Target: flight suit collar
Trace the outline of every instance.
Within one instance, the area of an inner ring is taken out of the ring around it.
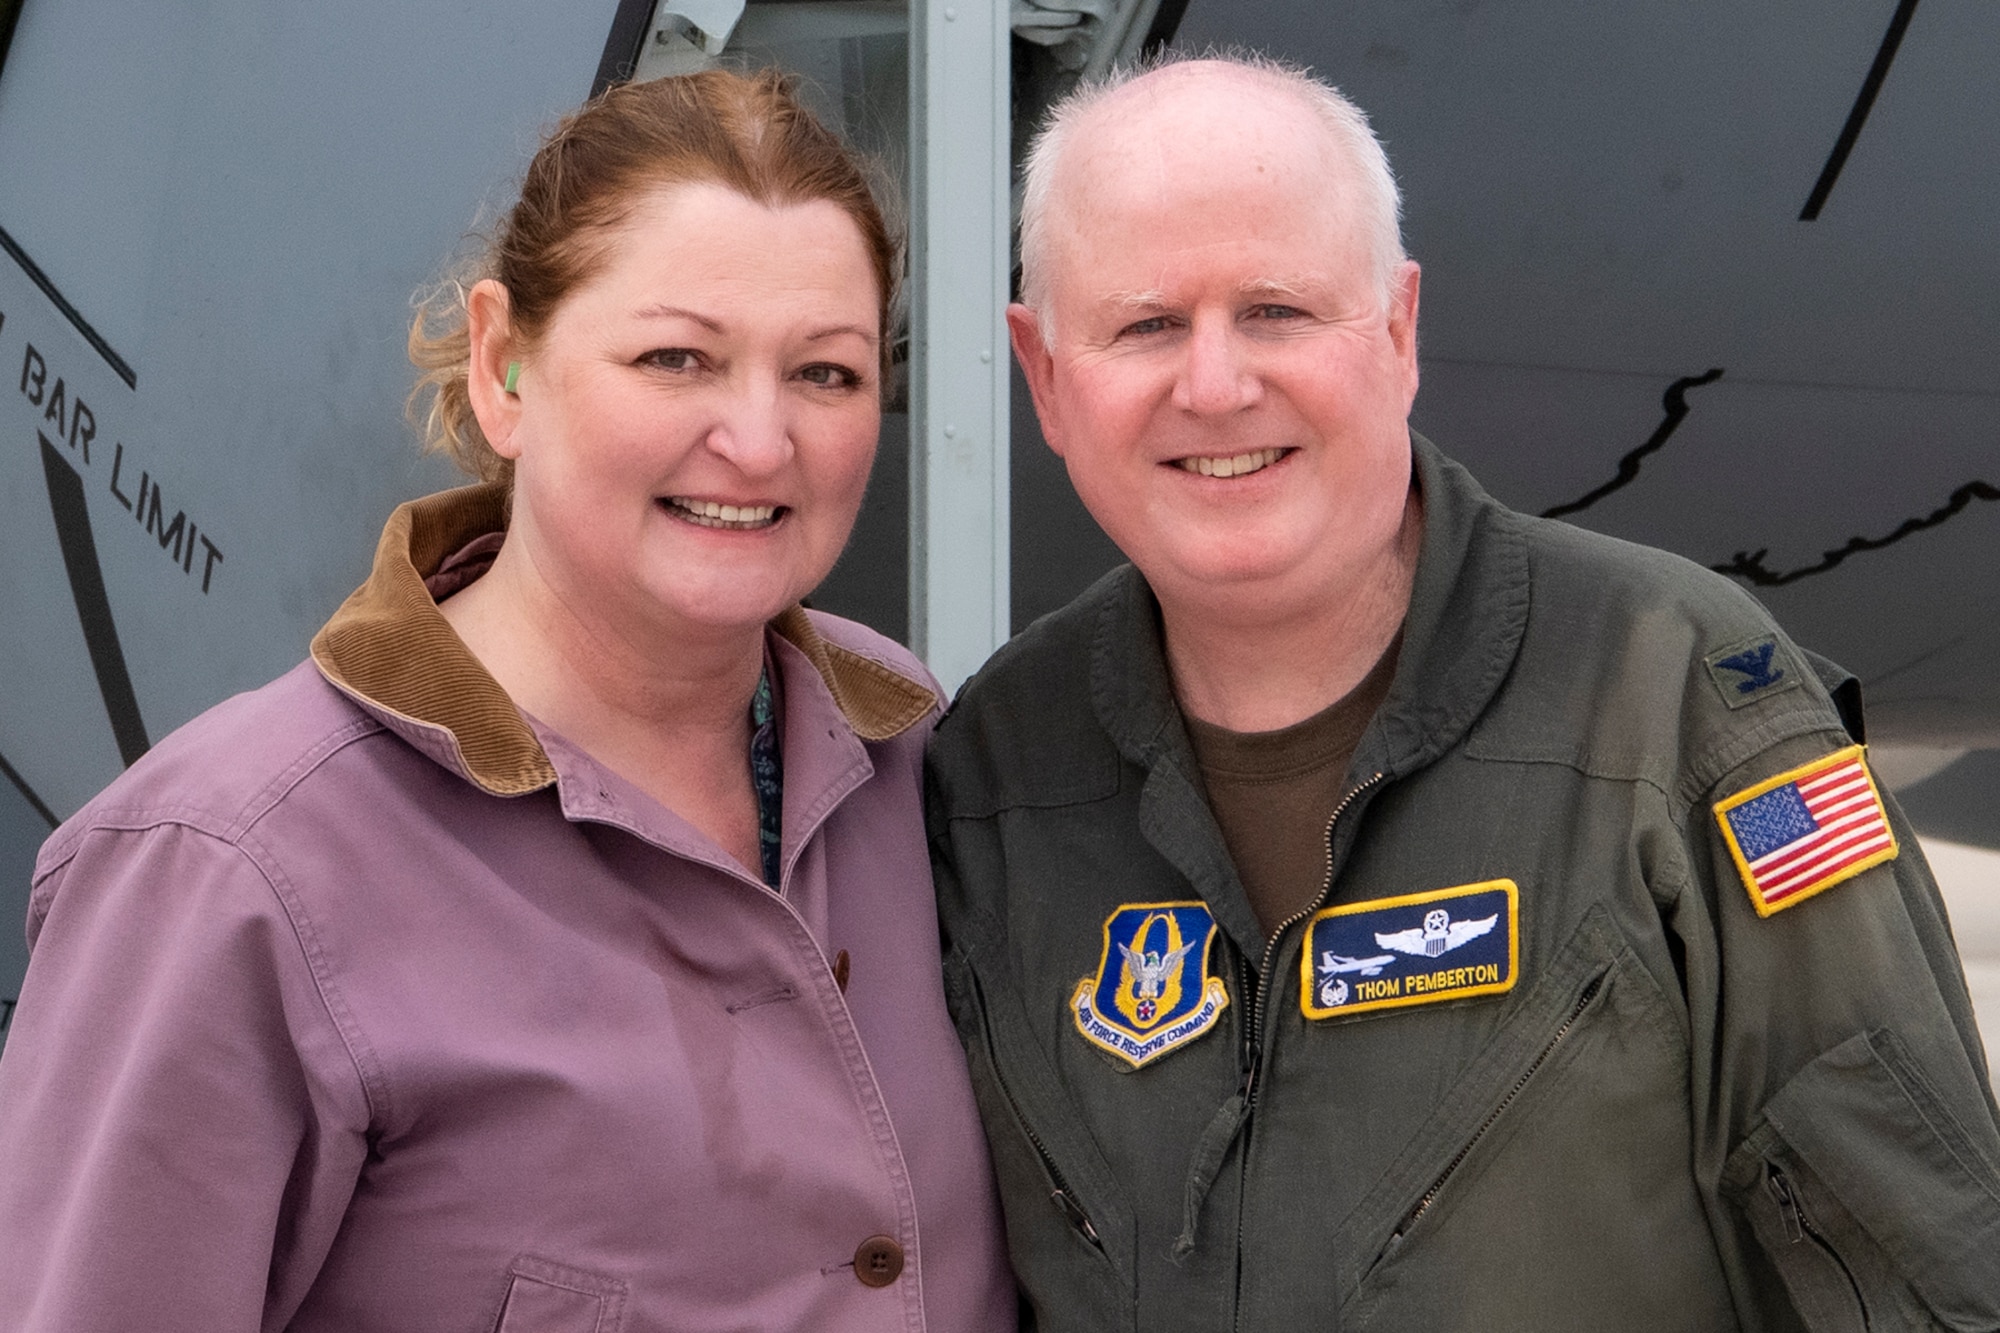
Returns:
[[[1349,770],[1354,785],[1377,773],[1392,779],[1429,765],[1463,738],[1497,692],[1520,648],[1529,609],[1529,562],[1519,518],[1492,500],[1465,470],[1412,431],[1416,483],[1425,499],[1425,526],[1395,674],[1386,699],[1363,735]],[[1215,823],[1172,689],[1158,604],[1142,576],[1128,565],[1112,576],[1097,619],[1091,653],[1091,701],[1101,727],[1127,760],[1148,772],[1139,807],[1142,833],[1203,895],[1220,923],[1250,958],[1261,955],[1265,941]],[[1350,825],[1335,858],[1352,837]]]

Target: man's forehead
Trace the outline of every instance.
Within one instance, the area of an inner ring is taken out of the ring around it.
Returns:
[[[1111,163],[1138,167],[1255,165],[1322,169],[1335,155],[1332,135],[1320,112],[1297,91],[1258,71],[1220,62],[1186,62],[1148,73],[1110,92],[1074,126],[1064,166],[1087,179]]]

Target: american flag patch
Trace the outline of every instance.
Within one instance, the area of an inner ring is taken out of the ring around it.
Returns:
[[[1776,776],[1715,805],[1715,813],[1756,911],[1764,918],[1898,855],[1898,846],[1860,746],[1852,746],[1804,766]]]

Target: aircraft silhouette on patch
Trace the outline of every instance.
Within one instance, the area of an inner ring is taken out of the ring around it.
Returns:
[[[1377,976],[1394,961],[1393,955],[1386,954],[1365,958],[1347,957],[1331,951],[1323,951],[1321,957],[1320,972],[1330,976],[1356,972],[1365,977]]]

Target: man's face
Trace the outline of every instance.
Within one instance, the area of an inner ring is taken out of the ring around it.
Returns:
[[[1046,286],[1052,345],[1044,346],[1035,312],[1012,306],[1009,324],[1045,433],[1087,507],[1168,605],[1279,615],[1305,598],[1339,594],[1392,545],[1402,524],[1411,473],[1406,417],[1418,383],[1414,348],[1418,271],[1409,263],[1394,272],[1384,304],[1342,162],[1311,109],[1234,79],[1167,70],[1120,90],[1080,125],[1053,183]]]

